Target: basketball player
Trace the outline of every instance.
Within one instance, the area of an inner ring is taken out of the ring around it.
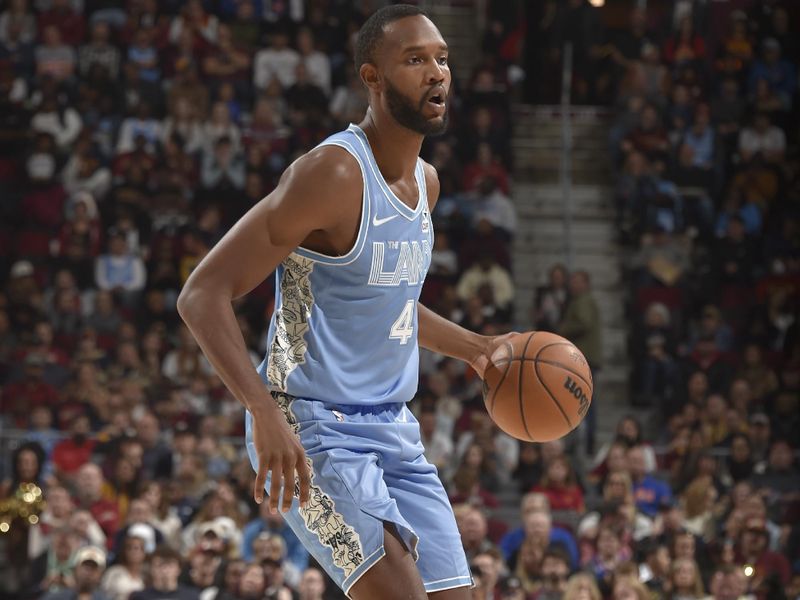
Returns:
[[[450,77],[447,46],[435,25],[416,7],[396,4],[377,11],[361,28],[356,46],[356,69],[369,91],[370,108],[363,121],[329,138],[288,167],[275,191],[251,208],[194,270],[179,298],[178,310],[224,383],[246,407],[246,445],[256,476],[254,496],[261,503],[266,489],[273,512],[279,507],[304,545],[348,596],[357,600],[469,599],[470,573],[450,505],[435,470],[424,458],[418,423],[405,404],[414,396],[418,383],[418,345],[466,361],[482,376],[492,352],[503,339],[474,334],[444,319],[417,302],[434,247],[431,214],[440,189],[436,171],[418,157],[424,137],[445,131]],[[276,309],[269,326],[268,353],[257,371],[253,369],[230,302],[249,292],[277,268]]]

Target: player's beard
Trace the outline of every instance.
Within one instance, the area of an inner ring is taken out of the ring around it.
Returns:
[[[389,80],[385,78],[387,104],[390,113],[397,123],[406,128],[425,136],[435,136],[443,134],[447,130],[448,118],[448,109],[446,108],[441,120],[430,120],[423,114],[423,109],[427,100],[427,95],[422,98],[418,106],[414,106],[413,102],[392,85]]]

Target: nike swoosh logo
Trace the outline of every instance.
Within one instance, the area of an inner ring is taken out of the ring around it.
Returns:
[[[376,228],[377,227],[390,221],[394,219],[400,215],[393,215],[383,218],[379,219],[376,215],[373,219],[373,224]]]

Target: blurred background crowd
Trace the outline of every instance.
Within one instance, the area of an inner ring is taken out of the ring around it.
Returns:
[[[460,363],[423,352],[420,391],[412,404],[430,460],[448,488],[481,599],[800,598],[800,474],[797,467],[800,366],[798,183],[798,9],[792,2],[736,0],[626,3],[627,26],[607,27],[601,10],[582,0],[527,2],[486,2],[482,59],[470,78],[454,82],[448,135],[427,141],[422,155],[438,169],[442,192],[435,216],[436,242],[422,302],[470,329],[489,334],[536,327],[572,338],[594,366],[603,363],[589,275],[555,264],[527,324],[513,320],[512,244],[518,222],[512,196],[511,100],[550,104],[557,99],[563,43],[573,42],[575,101],[605,107],[614,114],[610,138],[619,240],[628,264],[632,410],[639,416],[622,418],[612,439],[567,440],[524,445],[496,430],[483,408],[481,382]],[[380,2],[332,0],[7,0],[0,11],[0,549],[0,597],[97,600],[342,598],[278,516],[252,502],[252,471],[243,448],[243,409],[222,385],[175,312],[175,298],[192,269],[239,216],[273,189],[286,165],[332,133],[362,119],[367,99],[351,64],[354,34]],[[272,277],[235,306],[255,366],[261,361],[274,292]]]

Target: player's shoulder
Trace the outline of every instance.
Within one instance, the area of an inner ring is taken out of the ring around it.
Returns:
[[[350,190],[359,191],[363,183],[360,168],[356,159],[346,150],[336,145],[325,145],[316,147],[298,158],[292,163],[286,173],[287,179],[296,184],[318,187],[321,192],[334,192],[338,194]]]
[[[437,171],[434,166],[421,159],[426,186],[429,207],[432,211],[438,199],[440,190],[440,184]]]

